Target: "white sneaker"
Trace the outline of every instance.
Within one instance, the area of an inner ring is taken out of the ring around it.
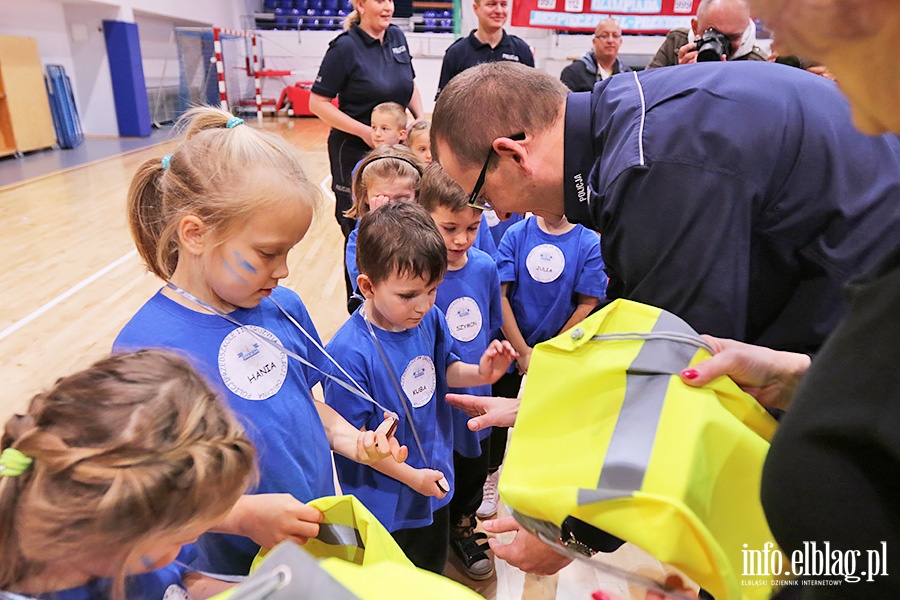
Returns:
[[[487,519],[494,516],[497,512],[499,498],[497,490],[497,485],[499,477],[499,470],[488,475],[483,487],[483,499],[481,504],[476,511],[476,516],[481,519]]]

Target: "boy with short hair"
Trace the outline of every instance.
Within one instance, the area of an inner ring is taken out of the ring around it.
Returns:
[[[391,533],[415,565],[442,574],[449,544],[448,504],[454,492],[452,409],[444,400],[448,386],[466,387],[490,384],[498,379],[514,361],[516,355],[509,343],[493,341],[475,365],[460,361],[442,311],[434,306],[435,293],[447,269],[447,249],[432,219],[421,206],[407,202],[391,202],[361,218],[358,237],[358,286],[366,301],[336,333],[326,348],[338,358],[351,377],[371,396],[400,417],[394,437],[411,448],[407,462],[381,461],[361,469],[337,455],[334,460],[343,491],[356,495]],[[382,410],[331,382],[325,385],[325,401],[358,428],[376,429],[383,419]],[[449,485],[449,491],[439,484]]]
[[[444,172],[440,164],[432,163],[425,170],[420,188],[419,203],[429,212],[442,236],[447,247],[448,269],[443,281],[438,287],[436,303],[445,313],[451,334],[456,340],[461,360],[475,361],[499,334],[502,318],[499,276],[494,258],[474,246],[482,218],[481,211],[468,207],[468,194]],[[469,417],[460,410],[453,409],[455,494],[450,503],[450,543],[466,575],[477,580],[487,579],[493,572],[493,563],[486,553],[485,533],[475,533],[476,511],[482,501],[482,490],[487,475],[489,428],[476,432],[469,431],[467,424]],[[491,386],[479,386],[449,391],[476,395],[491,396]]]
[[[375,148],[385,145],[396,145],[405,141],[407,130],[407,114],[405,108],[395,102],[384,102],[373,107],[371,118],[372,138]]]

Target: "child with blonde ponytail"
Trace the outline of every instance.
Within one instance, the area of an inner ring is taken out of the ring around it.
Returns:
[[[49,390],[33,397],[26,414],[12,417],[6,424],[0,444],[0,599],[30,597],[67,600],[188,598],[186,590],[211,585],[209,580],[189,571],[182,563],[190,559],[191,547],[181,548],[226,515],[254,477],[254,451],[251,442],[225,405],[185,360],[167,352],[151,350],[105,358],[83,371],[61,379]]]
[[[287,255],[308,231],[320,195],[317,186],[306,177],[294,148],[277,135],[254,129],[222,110],[198,107],[183,117],[184,140],[171,155],[142,164],[129,191],[129,221],[138,251],[150,270],[166,283],[126,325],[113,344],[116,350],[152,347],[177,349],[222,392],[258,449],[260,480],[252,495],[243,496],[228,515],[198,541],[199,558],[194,565],[207,572],[245,575],[260,546],[270,547],[287,538],[302,543],[318,534],[321,512],[303,503],[334,494],[330,449],[354,461],[373,462],[391,455],[401,463],[408,451],[383,433],[357,430],[327,405],[314,401],[310,391],[323,375],[309,364],[322,368],[329,363],[306,307],[295,293],[278,285],[288,274]]]

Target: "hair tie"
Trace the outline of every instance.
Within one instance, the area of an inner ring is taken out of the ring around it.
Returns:
[[[161,165],[163,170],[165,170],[169,169],[173,155],[174,154],[168,154],[164,156],[163,156],[161,160]]]
[[[244,120],[240,118],[236,117],[231,117],[227,122],[225,126],[227,129],[231,129],[239,125],[244,124]]]
[[[15,448],[6,448],[0,455],[0,477],[15,477],[20,475],[28,469],[34,460]]]

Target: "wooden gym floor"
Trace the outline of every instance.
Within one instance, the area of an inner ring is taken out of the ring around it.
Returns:
[[[128,186],[137,167],[147,159],[159,159],[175,145],[158,132],[159,143],[134,149],[127,142],[103,151],[109,158],[71,158],[64,154],[58,171],[46,173],[48,166],[23,171],[21,164],[0,164],[0,307],[0,355],[6,356],[0,367],[4,390],[0,395],[0,423],[24,408],[31,397],[57,378],[84,367],[109,352],[114,337],[133,314],[161,285],[161,281],[145,271],[133,247],[125,217],[125,203]],[[320,183],[327,198],[308,235],[289,255],[290,276],[281,283],[299,293],[310,312],[323,340],[327,341],[347,317],[341,263],[343,259],[341,234],[334,218],[325,140],[329,129],[317,119],[268,118],[262,126],[283,136],[300,149],[309,177]],[[487,598],[539,600],[589,598],[592,591],[602,588],[620,598],[644,598],[644,593],[612,575],[604,575],[584,565],[574,564],[553,577],[528,576],[497,559],[495,576],[484,582],[474,582],[461,575],[451,558],[446,575],[472,587]],[[628,544],[602,560],[656,578],[670,571]],[[79,166],[81,160],[93,161]]]

